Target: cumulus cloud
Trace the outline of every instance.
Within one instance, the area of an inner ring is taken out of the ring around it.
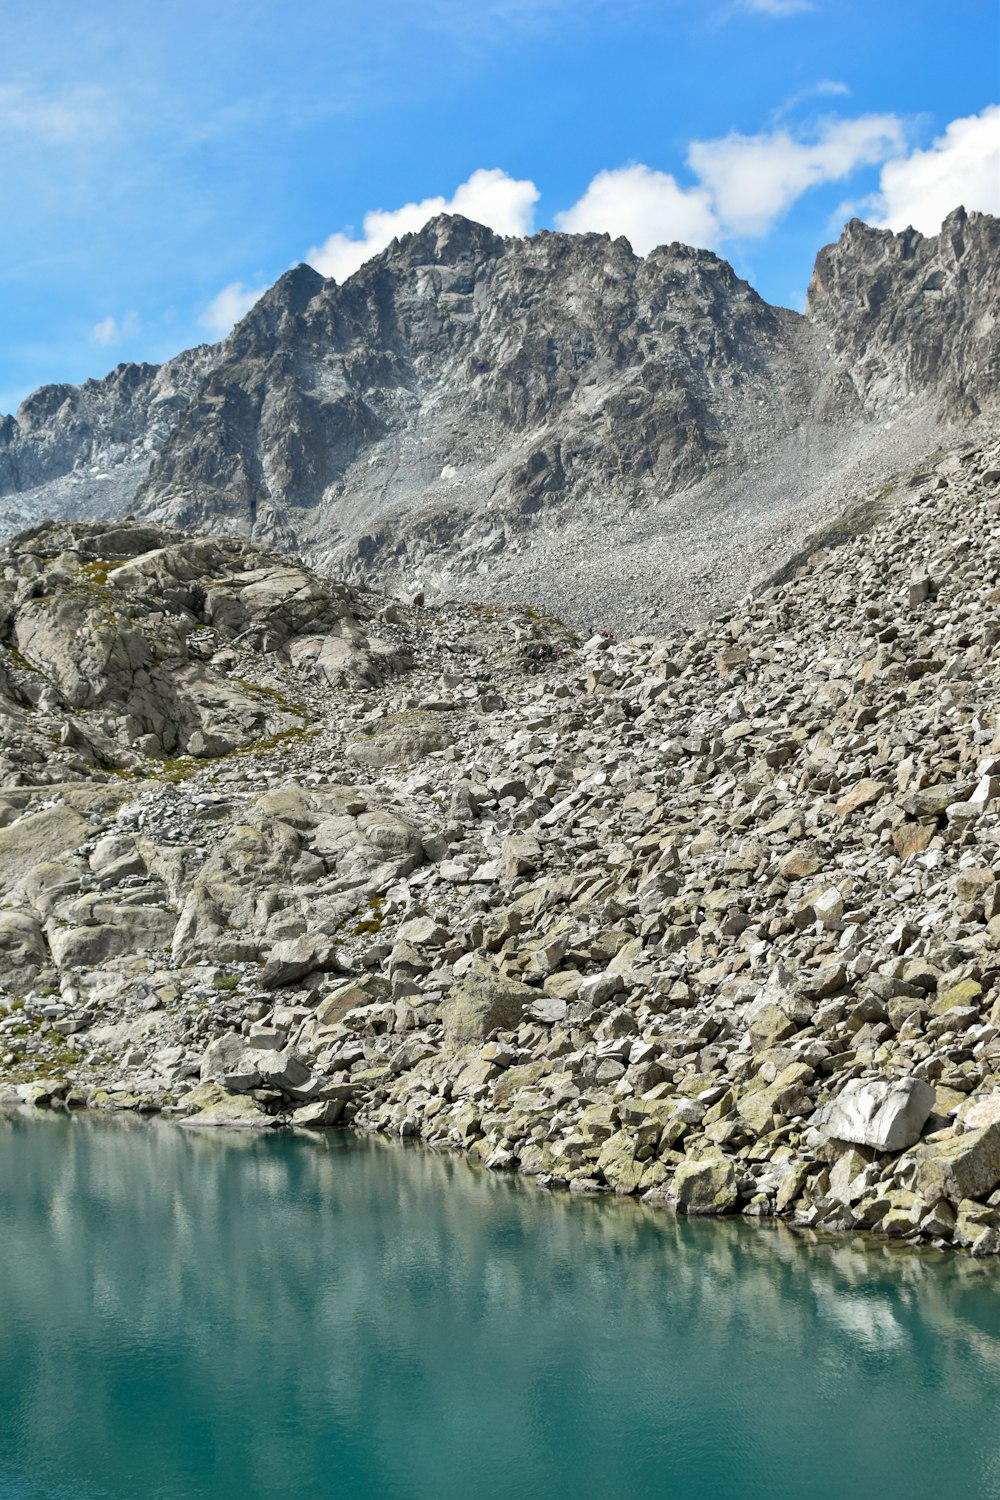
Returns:
[[[904,148],[903,124],[894,115],[867,115],[851,120],[827,120],[813,141],[801,141],[784,129],[752,136],[733,132],[717,140],[692,142],[687,158],[690,166],[710,194],[716,213],[728,234],[765,235],[793,202],[811,187],[846,178],[861,166],[881,162]]]
[[[202,326],[218,337],[224,337],[267,290],[267,286],[249,287],[239,281],[234,281],[223,288],[209,303],[198,320]]]
[[[671,174],[654,170],[643,164],[633,164],[622,168],[600,172],[591,182],[582,198],[569,209],[556,215],[555,222],[560,229],[571,232],[594,231],[626,236],[638,254],[645,255],[655,246],[677,240],[704,246],[714,243],[719,238],[719,225],[708,194],[703,188],[682,189]]]
[[[130,309],[119,320],[110,314],[91,328],[91,335],[95,342],[104,347],[115,344],[136,333],[139,327],[139,320],[136,312]]]
[[[458,188],[450,199],[438,195],[391,210],[378,209],[365,214],[361,236],[340,232],[330,235],[324,243],[307,251],[306,260],[322,274],[342,281],[352,274],[366,261],[387,247],[395,237],[421,229],[429,220],[442,213],[455,213],[491,227],[499,234],[521,236],[531,233],[534,205],[540,193],[531,180],[516,180],[500,169],[478,169]]]
[[[945,216],[957,206],[1000,215],[1000,105],[992,105],[975,115],[953,120],[930,147],[886,163],[881,172],[879,193],[865,206],[879,224],[898,231],[911,225],[925,234],[937,233]]]
[[[675,239],[709,248],[734,235],[763,236],[800,195],[813,186],[846,178],[860,166],[881,162],[903,147],[902,125],[894,115],[872,115],[850,120],[828,120],[810,140],[800,140],[786,127],[749,137],[735,132],[715,140],[692,142],[687,161],[698,181],[691,187],[680,186],[673,176],[639,163],[597,174],[576,204],[554,217],[558,228],[570,231],[592,230],[626,236],[639,254]],[[841,85],[830,84],[825,87],[839,92]]]

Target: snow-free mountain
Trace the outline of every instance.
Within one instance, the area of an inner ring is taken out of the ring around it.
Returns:
[[[639,627],[706,614],[781,567],[807,535],[833,521],[848,499],[880,488],[946,441],[993,426],[1000,378],[997,327],[1000,221],[958,208],[935,237],[873,229],[855,219],[817,259],[805,314],[769,305],[719,256],[675,243],[639,258],[624,239],[547,232],[511,240],[460,217],[442,216],[391,246],[341,285],[303,264],[281,277],[223,342],[186,352],[160,367],[124,364],[100,381],[43,387],[0,423],[0,526],[6,533],[51,517],[104,518],[127,514],[185,528],[224,532],[297,553],[338,574],[453,596],[534,599],[575,622]]]

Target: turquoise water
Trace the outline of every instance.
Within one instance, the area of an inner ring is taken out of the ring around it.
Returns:
[[[686,1223],[638,1206],[550,1196],[446,1157],[347,1137],[220,1139],[165,1125],[0,1117],[0,1497],[4,1500],[319,1500],[558,1500],[562,1497],[832,1500],[1000,1496],[1000,1304],[995,1266],[842,1244],[809,1247],[783,1229],[735,1223]]]

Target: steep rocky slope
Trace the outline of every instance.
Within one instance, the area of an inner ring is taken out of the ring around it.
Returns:
[[[866,1228],[891,1237],[1000,1252],[1000,531],[1000,446],[952,451],[898,489],[871,534],[810,555],[792,578],[709,624],[661,638],[579,640],[532,612],[464,605],[424,608],[326,584],[238,541],[191,540],[141,527],[52,526],[11,543],[5,555],[5,785],[0,792],[0,925],[7,1018],[0,1020],[0,1065],[8,1100],[171,1112],[191,1126],[351,1125],[458,1149],[572,1191],[638,1193],[680,1211],[788,1215],[802,1228]],[[71,612],[80,653],[92,653],[121,608],[128,655],[206,668],[185,680],[182,757],[142,705],[163,690],[148,664],[113,674],[96,702],[82,702],[37,611]]]
[[[996,219],[958,210],[935,238],[875,231],[855,221],[818,259],[806,316],[769,306],[716,255],[675,244],[636,258],[625,240],[547,233],[512,241],[461,218],[443,216],[373,259],[342,287],[303,265],[283,276],[220,346],[186,355],[159,371],[124,366],[104,383],[45,388],[0,427],[0,488],[12,520],[133,510],[162,523],[225,531],[301,552],[339,574],[402,582],[447,596],[546,599],[565,617],[626,627],[704,616],[774,568],[806,533],[836,512],[848,495],[878,485],[937,446],[953,425],[995,421],[998,361],[996,318],[1000,232]]]

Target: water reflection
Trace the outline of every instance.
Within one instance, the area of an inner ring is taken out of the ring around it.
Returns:
[[[809,1247],[783,1227],[685,1222],[636,1205],[553,1198],[448,1157],[345,1137],[221,1139],[160,1124],[38,1120],[0,1116],[0,1497],[309,1497],[678,1496],[841,1496],[845,1494],[1000,1494],[1000,1347],[995,1268],[983,1262],[908,1254],[848,1241]]]

